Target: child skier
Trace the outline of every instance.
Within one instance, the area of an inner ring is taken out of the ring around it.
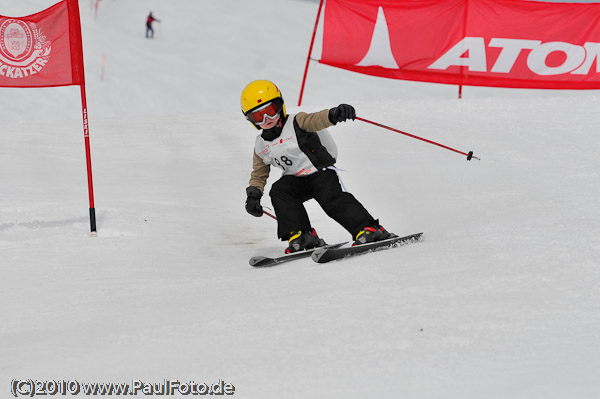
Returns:
[[[283,170],[282,177],[273,184],[269,194],[278,222],[277,236],[282,240],[287,240],[289,245],[285,252],[290,253],[325,245],[325,241],[320,239],[312,227],[303,203],[313,197],[328,215],[342,226],[352,235],[355,245],[396,237],[384,229],[369,213],[353,195],[342,190],[334,165],[337,155],[337,148],[331,136],[326,129],[336,124],[356,117],[355,110],[351,105],[343,104],[328,110],[312,113],[287,114],[281,93],[275,84],[267,80],[256,80],[247,85],[242,92],[241,99],[242,112],[253,125],[262,132],[256,138],[250,182],[246,190],[247,198],[245,206],[248,213],[257,217],[264,215],[260,202],[272,165]]]

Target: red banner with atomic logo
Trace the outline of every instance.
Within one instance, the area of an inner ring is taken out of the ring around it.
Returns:
[[[81,39],[81,31],[77,4],[71,0],[64,0],[47,9],[27,17],[8,17],[0,15],[0,87],[38,87],[80,85],[84,83],[83,62]]]
[[[389,78],[461,85],[553,89],[600,89],[600,4],[553,3],[516,0],[327,0],[325,9],[321,63],[361,73]]]

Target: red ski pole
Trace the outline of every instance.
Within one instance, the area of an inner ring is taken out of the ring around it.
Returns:
[[[272,214],[263,210],[263,214],[264,214],[276,220],[277,220],[276,216],[275,216]]]
[[[402,134],[416,139],[424,141],[428,143],[436,145],[463,155],[467,156],[467,160],[475,159],[480,160],[480,158],[474,156],[472,150],[468,153],[463,152],[430,140],[413,135],[409,133],[405,132],[383,125],[379,123],[358,117],[355,119],[380,127]]]

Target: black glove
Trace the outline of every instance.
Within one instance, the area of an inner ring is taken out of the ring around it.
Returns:
[[[346,121],[346,120],[350,119],[354,120],[356,118],[356,114],[355,109],[351,105],[345,104],[341,104],[337,107],[331,108],[328,115],[329,119],[334,125],[340,122]]]
[[[250,186],[246,188],[247,198],[245,205],[246,211],[250,214],[256,217],[261,217],[263,214],[263,209],[260,203],[260,198],[262,197],[262,193],[258,187]]]

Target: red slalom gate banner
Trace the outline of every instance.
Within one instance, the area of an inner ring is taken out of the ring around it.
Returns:
[[[554,3],[516,0],[327,0],[324,15],[323,40],[321,63],[361,73],[388,78],[449,84],[463,85],[545,89],[600,89],[600,4]]]
[[[41,87],[75,85],[84,84],[83,62],[79,17],[78,12],[69,12],[68,2],[65,0],[39,13],[25,17],[15,18],[0,16],[0,87]]]
[[[22,88],[79,85],[81,92],[84,138],[85,142],[90,210],[90,220],[92,235],[96,235],[96,224],[91,167],[91,162],[85,88],[84,67],[79,9],[77,0],[64,0],[47,9],[35,14],[23,17],[9,17],[0,15],[0,87]]]

